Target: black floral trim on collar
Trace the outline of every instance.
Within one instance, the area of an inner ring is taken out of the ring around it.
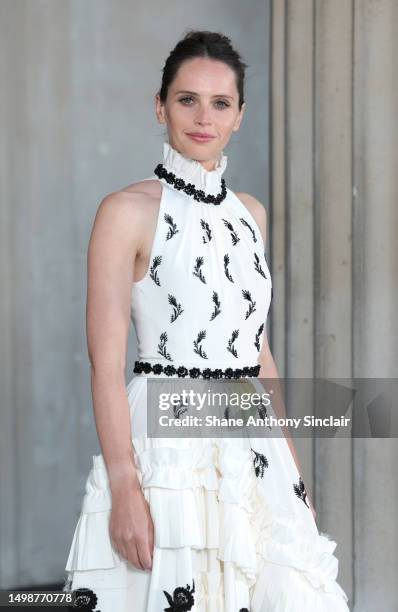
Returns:
[[[196,201],[201,201],[209,204],[220,205],[227,195],[227,192],[225,180],[221,177],[221,192],[217,195],[208,194],[206,195],[204,191],[200,189],[196,189],[192,183],[187,183],[181,178],[176,177],[174,173],[166,170],[162,163],[159,163],[154,170],[155,175],[161,179],[165,179],[167,183],[173,185],[175,189],[182,191],[188,195],[193,196]]]

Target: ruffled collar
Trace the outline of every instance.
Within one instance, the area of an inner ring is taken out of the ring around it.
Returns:
[[[164,170],[168,173],[173,173],[177,179],[181,179],[186,184],[192,184],[196,190],[201,190],[207,195],[217,196],[222,190],[222,176],[227,165],[227,156],[221,152],[215,169],[211,171],[206,170],[199,161],[187,157],[182,154],[171,146],[168,142],[163,142],[163,158],[162,163]]]

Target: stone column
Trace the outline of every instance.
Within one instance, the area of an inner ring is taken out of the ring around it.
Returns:
[[[392,0],[274,0],[272,7],[271,178],[272,204],[270,218],[274,291],[272,341],[280,376],[334,378],[396,376],[398,343],[395,315],[398,293],[398,244],[395,236],[398,229],[397,127],[397,46],[398,4]],[[317,509],[317,525],[338,541],[339,580],[357,611],[366,612],[378,609],[382,597],[384,609],[392,612],[397,597],[392,574],[397,564],[397,540],[396,513],[398,491],[393,469],[397,458],[396,439],[352,440],[338,436],[334,439],[296,440],[304,477]]]

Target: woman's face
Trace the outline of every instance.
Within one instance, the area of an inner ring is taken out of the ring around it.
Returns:
[[[166,123],[170,145],[186,157],[200,161],[206,170],[213,170],[221,152],[225,147],[229,140],[233,131],[238,131],[242,119],[245,103],[239,112],[239,96],[236,84],[235,72],[223,62],[205,58],[195,58],[187,61],[182,64],[169,88],[166,103],[162,104],[156,94],[156,112],[159,123]],[[200,142],[192,139],[189,133],[201,133],[209,134],[213,137],[209,140]]]

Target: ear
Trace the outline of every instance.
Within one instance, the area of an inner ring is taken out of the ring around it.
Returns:
[[[159,123],[164,124],[162,123],[166,123],[165,110],[163,103],[160,101],[160,97],[159,94],[156,94],[155,99],[155,110],[158,122]]]
[[[246,108],[246,104],[244,101],[234,124],[233,131],[238,131],[240,127],[241,122]]]

